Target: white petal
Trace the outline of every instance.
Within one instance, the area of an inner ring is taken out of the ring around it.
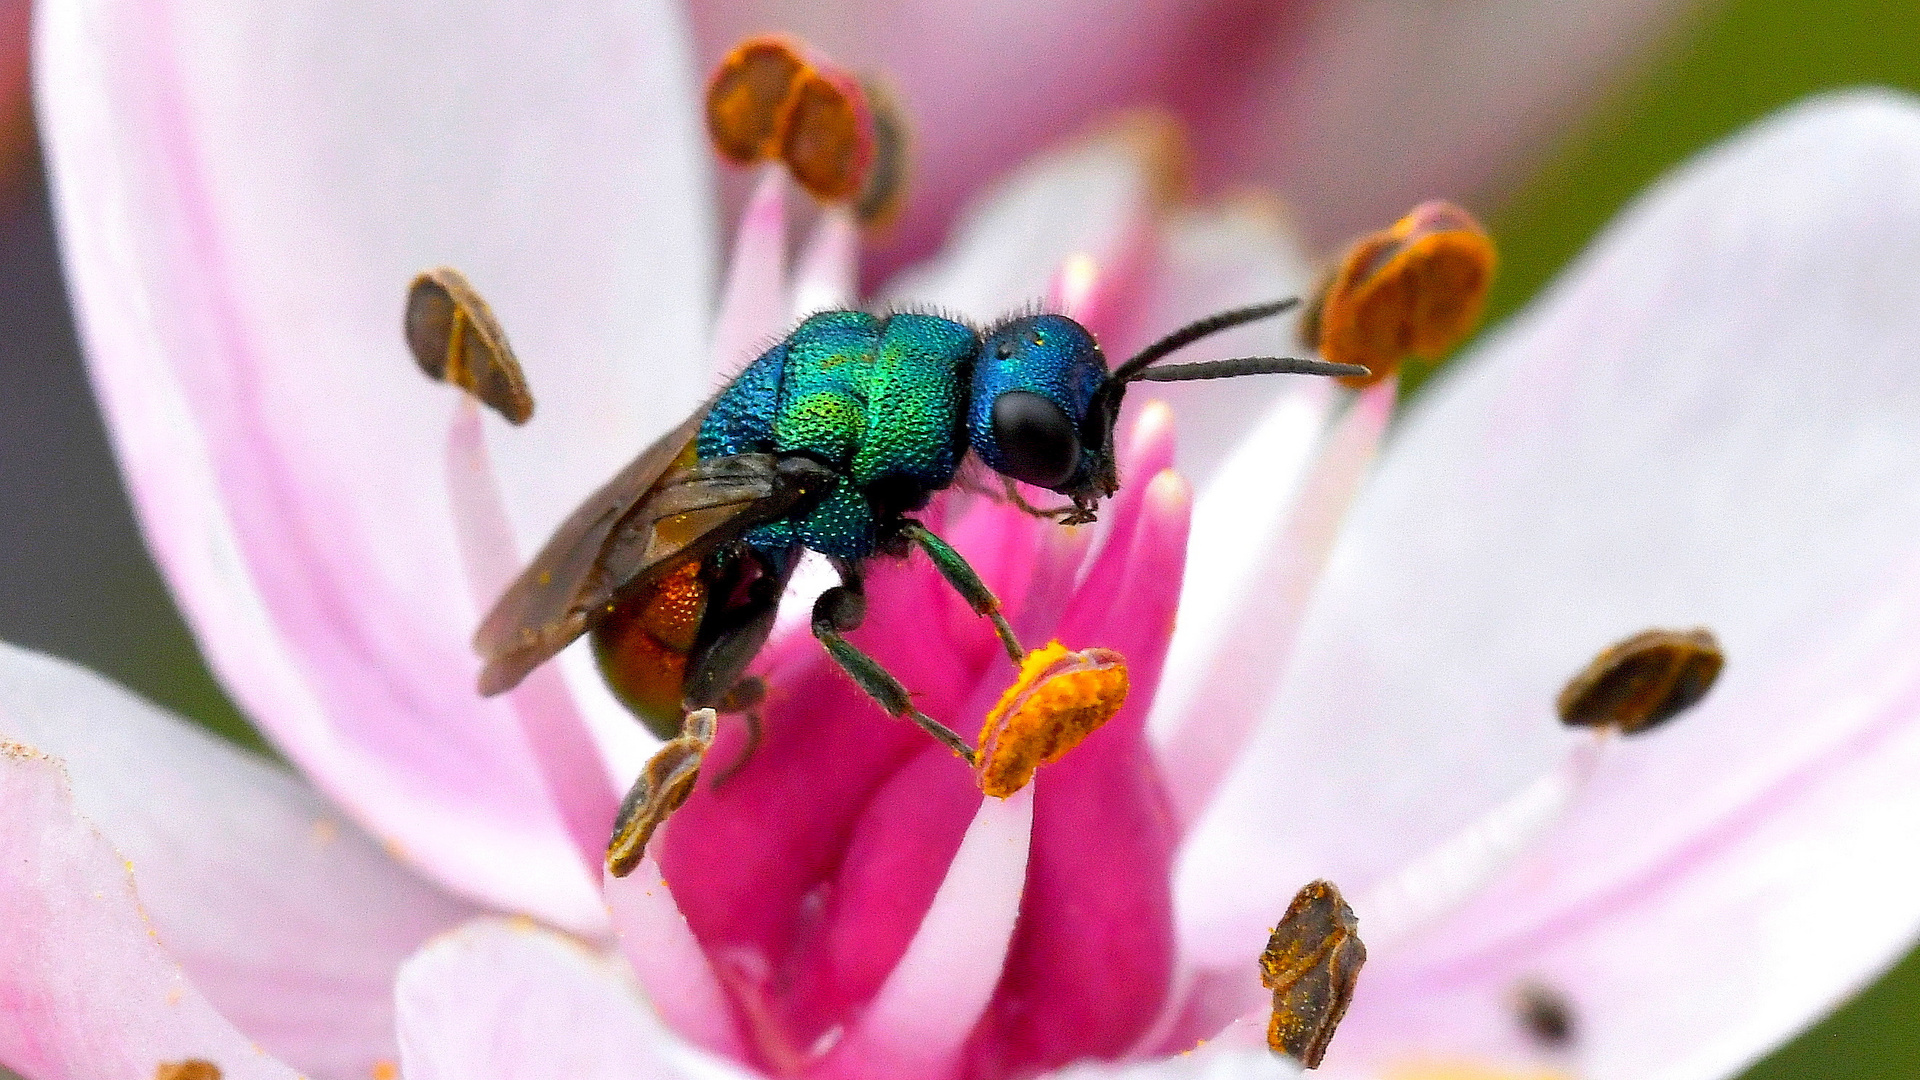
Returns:
[[[400,1027],[403,1074],[411,1080],[633,1080],[637,1078],[748,1079],[752,1074],[681,1044],[662,1027],[617,961],[526,920],[478,920],[429,944],[404,967],[395,991]]]
[[[1920,488],[1920,276],[1920,104],[1870,92],[1826,99],[1786,113],[1709,155],[1655,190],[1540,305],[1459,370],[1407,424],[1352,519],[1304,632],[1295,675],[1183,863],[1184,941],[1219,965],[1253,955],[1281,883],[1328,875],[1352,895],[1540,772],[1560,753],[1550,705],[1561,684],[1603,646],[1648,626],[1711,626],[1729,656],[1721,682],[1695,713],[1626,746],[1596,774],[1574,816],[1494,894],[1433,933],[1430,952],[1368,969],[1348,1025],[1362,1031],[1376,1014],[1374,1057],[1411,1037],[1482,1052],[1496,1027],[1511,1046],[1511,983],[1534,971],[1560,982],[1588,1014],[1587,1075],[1685,1078],[1724,1074],[1781,1039],[1907,947],[1920,925],[1920,889],[1894,838],[1920,830],[1918,699],[1920,695]],[[1831,916],[1845,929],[1814,945],[1809,921]]]
[[[400,865],[293,776],[170,716],[87,671],[0,644],[0,739],[19,742],[61,759],[71,780],[75,809],[103,833],[134,874],[140,901],[166,950],[210,1003],[268,1052],[299,1068],[325,1076],[364,1077],[375,1063],[394,1058],[391,986],[397,967],[422,941],[470,916],[472,910]]]

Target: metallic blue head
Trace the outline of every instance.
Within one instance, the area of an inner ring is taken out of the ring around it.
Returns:
[[[1115,488],[1110,432],[1118,402],[1110,392],[1107,361],[1091,334],[1073,319],[1057,314],[1014,317],[987,330],[972,378],[967,424],[972,448],[990,468],[1016,480],[1072,497],[1077,505],[1088,508]]]

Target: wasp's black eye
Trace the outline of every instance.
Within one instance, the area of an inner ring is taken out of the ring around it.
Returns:
[[[992,410],[993,435],[998,451],[997,470],[1015,479],[1039,487],[1053,489],[1065,484],[1075,472],[1080,455],[1080,440],[1073,424],[1059,407],[1041,395],[1026,391],[1008,391],[995,398]]]

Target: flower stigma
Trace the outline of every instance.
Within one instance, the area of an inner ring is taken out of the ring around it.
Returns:
[[[1055,762],[1116,714],[1125,702],[1129,688],[1126,662],[1118,652],[1098,647],[1071,653],[1056,640],[1027,654],[1019,674],[985,718],[979,741],[977,775],[984,795],[1005,799],[1030,783],[1037,766]]]
[[[418,274],[409,287],[404,320],[405,337],[416,362],[427,376],[463,389],[517,426],[529,421],[535,404],[520,366],[491,308],[458,270],[443,266]]]
[[[1331,362],[1365,365],[1372,374],[1342,379],[1348,386],[1361,387],[1386,379],[1411,355],[1435,361],[1463,341],[1479,320],[1493,277],[1497,254],[1485,229],[1465,210],[1437,199],[1421,204],[1389,228],[1362,237],[1345,252],[1303,316],[1300,332],[1303,343]]]
[[[780,35],[763,35],[743,41],[724,57],[709,78],[706,101],[707,128],[715,151],[724,159],[741,167],[779,161],[798,184],[822,204],[849,206],[861,225],[880,225],[890,220],[901,204],[907,171],[908,129],[892,95],[872,79],[855,76],[824,59],[796,39]]]
[[[1725,657],[1714,634],[1703,627],[1686,631],[1651,629],[1635,634],[1605,649],[1568,683],[1556,702],[1560,718],[1567,726],[1609,728],[1630,736],[1655,728],[1702,701],[1724,667]]]
[[[717,718],[714,709],[697,709],[686,715],[680,735],[664,744],[649,760],[620,806],[606,856],[606,867],[614,877],[625,877],[637,867],[656,828],[687,800],[697,782],[702,761],[713,740]]]
[[[1273,1004],[1267,1034],[1269,1049],[1297,1060],[1308,1070],[1318,1067],[1335,1030],[1351,1002],[1358,973],[1366,959],[1366,950],[1357,933],[1357,917],[1332,882],[1317,880],[1303,887],[1295,896],[1259,959],[1262,985],[1273,991]]]

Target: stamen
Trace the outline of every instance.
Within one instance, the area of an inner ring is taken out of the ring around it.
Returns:
[[[664,744],[647,763],[620,807],[606,855],[606,867],[614,877],[625,877],[638,866],[655,829],[675,810],[685,802],[696,784],[703,759],[712,742],[717,718],[713,709],[700,709],[686,715],[680,736]]]
[[[160,1063],[155,1069],[154,1080],[221,1080],[222,1072],[215,1064],[202,1059],[189,1059],[181,1061]]]
[[[986,717],[979,740],[978,779],[985,795],[1006,799],[1029,783],[1039,765],[1056,761],[1110,719],[1124,704],[1129,687],[1125,659],[1113,650],[1095,648],[1070,653],[1057,640],[1028,654],[1017,678]]]
[[[1724,666],[1724,656],[1713,633],[1702,628],[1686,631],[1651,629],[1634,635],[1606,649],[1568,683],[1557,701],[1561,721],[1570,726],[1614,728],[1629,736],[1654,728],[1703,700]]]
[[[1343,380],[1350,386],[1367,386],[1394,373],[1408,356],[1436,360],[1464,340],[1482,314],[1496,263],[1495,250],[1487,233],[1468,212],[1450,203],[1435,201],[1420,205],[1389,228],[1353,243],[1302,318],[1302,342],[1332,362],[1365,365],[1372,374]]]
[[[717,153],[734,164],[746,166],[777,160],[783,162],[797,183],[823,204],[848,205],[861,225],[876,226],[890,220],[902,202],[909,160],[907,124],[892,96],[871,80],[861,79],[822,59],[796,40],[778,36],[761,36],[745,40],[722,60],[709,81],[706,109],[709,134]]]
[[[524,424],[532,415],[534,404],[523,373],[491,308],[457,269],[441,267],[418,274],[410,286],[404,321],[405,336],[416,362],[429,377],[461,387],[514,424]]]
[[[529,674],[507,699],[587,870],[597,865],[601,843],[616,806],[617,794],[607,776],[597,743],[557,665],[545,665]],[[446,438],[446,475],[457,543],[471,596],[477,611],[486,611],[517,574],[522,564],[484,435],[479,408],[472,397],[463,396],[455,403]]]
[[[1366,958],[1366,949],[1357,934],[1357,917],[1333,884],[1319,879],[1299,890],[1259,959],[1262,984],[1274,993],[1267,1043],[1274,1052],[1291,1056],[1309,1070],[1319,1066],[1328,1044],[1351,1001],[1358,973]]]

